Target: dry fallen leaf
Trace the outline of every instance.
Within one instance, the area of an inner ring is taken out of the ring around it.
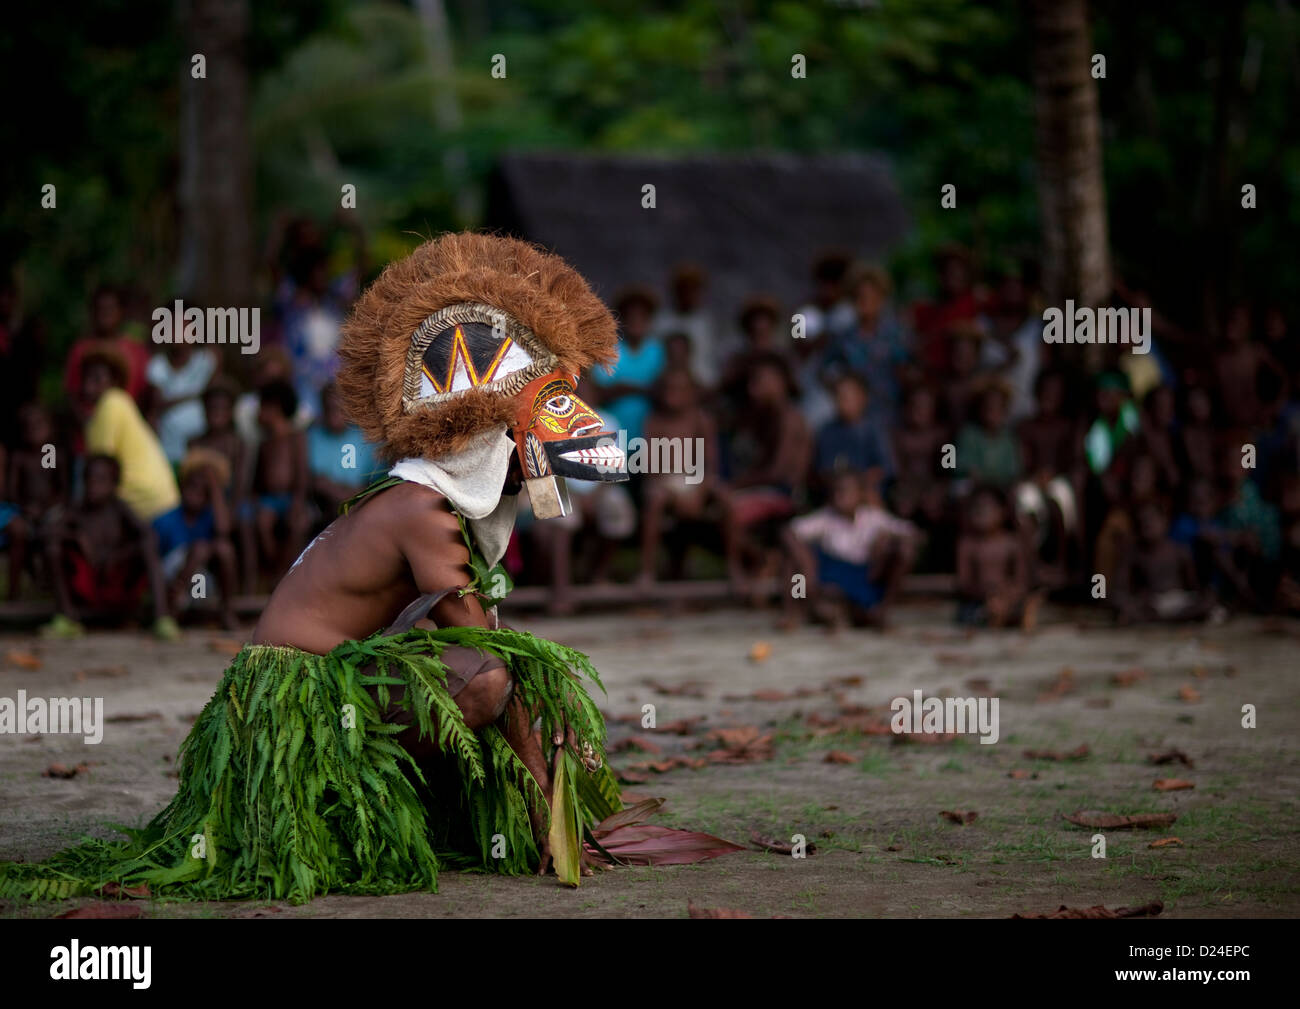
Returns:
[[[677,684],[666,684],[656,680],[647,679],[643,681],[644,685],[663,695],[702,698],[706,696],[706,685],[695,681],[687,681]]]
[[[1063,818],[1076,825],[1087,828],[1114,829],[1138,828],[1145,829],[1169,826],[1177,820],[1177,814],[1169,813],[1157,813],[1128,815],[1110,814],[1091,811],[1078,811],[1072,814],[1063,814]]]
[[[781,839],[763,837],[756,832],[751,832],[751,842],[761,849],[777,854],[788,855],[793,854],[794,849],[792,844],[779,840]],[[803,849],[805,853],[810,855],[816,853],[817,849],[813,842],[805,842]]]
[[[749,695],[749,699],[760,701],[781,701],[789,699],[793,696],[781,690],[769,689],[761,689]]]
[[[144,916],[144,909],[141,905],[123,901],[114,901],[85,904],[53,917],[64,919],[120,919],[139,918]]]
[[[1129,687],[1141,680],[1145,679],[1147,675],[1145,670],[1139,667],[1135,667],[1112,674],[1110,681],[1114,686],[1121,687]]]
[[[772,647],[768,641],[757,641],[751,648],[748,654],[749,660],[755,662],[762,662],[769,658],[772,652]]]
[[[1013,769],[1006,774],[1010,778],[1018,780],[1031,779],[1038,779],[1038,773],[1023,769]]]
[[[1150,843],[1147,847],[1152,849],[1173,846],[1182,846],[1183,843],[1179,837],[1169,837],[1156,840]]]
[[[1196,787],[1192,781],[1184,779],[1157,779],[1153,784],[1153,789],[1161,791],[1170,791],[1192,789]]]
[[[1190,703],[1200,702],[1201,696],[1200,692],[1190,685],[1184,685],[1179,688],[1178,696],[1180,700]]]
[[[71,768],[61,763],[51,764],[42,774],[45,778],[70,779],[75,777],[80,773],[87,773],[91,765],[86,762],[81,762]]]
[[[619,753],[632,749],[636,749],[647,753],[658,754],[662,752],[662,748],[658,744],[654,743],[642,736],[630,736],[615,743],[608,747],[608,753]]]
[[[1012,915],[1013,919],[1112,919],[1156,916],[1163,911],[1163,903],[1159,900],[1137,907],[1121,907],[1112,911],[1099,904],[1089,908],[1072,908],[1062,905],[1054,912],[1018,914]]]
[[[974,822],[978,815],[977,811],[954,810],[942,810],[939,815],[953,823],[964,825]]]
[[[1090,753],[1089,747],[1085,742],[1073,750],[1067,752],[1048,750],[1038,750],[1030,749],[1024,751],[1024,757],[1031,759],[1058,761],[1072,761],[1086,758]]]
[[[136,886],[123,887],[120,883],[114,881],[105,884],[97,891],[100,896],[107,898],[146,898],[151,896],[148,884],[140,884]]]
[[[1039,702],[1055,700],[1074,690],[1075,685],[1073,668],[1065,667],[1060,670],[1057,676],[1038,697]]]
[[[688,831],[648,824],[629,824],[607,831],[593,831],[593,836],[610,855],[623,864],[652,865],[690,864],[732,852],[744,850],[743,846],[702,832]]]
[[[827,752],[822,762],[833,764],[852,764],[857,762],[857,758],[851,754],[840,750],[832,750]]]
[[[9,649],[5,655],[5,663],[30,671],[40,670],[43,666],[43,661],[40,656],[33,652],[17,649]]]
[[[1148,754],[1148,761],[1153,764],[1160,765],[1174,762],[1178,762],[1188,767],[1194,767],[1193,761],[1182,750],[1174,749],[1165,752]]]
[[[701,908],[688,901],[688,916],[693,919],[752,919],[753,916],[745,912],[737,910],[720,908]]]
[[[121,664],[93,667],[78,671],[74,676],[79,682],[89,678],[119,678],[129,675],[128,666]]]

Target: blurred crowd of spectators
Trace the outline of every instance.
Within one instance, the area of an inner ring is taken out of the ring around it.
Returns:
[[[882,623],[903,576],[914,570],[955,575],[956,619],[973,624],[1032,626],[1042,600],[1093,601],[1123,620],[1219,620],[1231,611],[1300,612],[1300,361],[1283,310],[1236,304],[1215,334],[1187,333],[1153,309],[1150,354],[1123,345],[1049,345],[1033,265],[980,279],[964,249],[947,246],[936,254],[937,292],[929,299],[899,306],[888,271],[829,251],[812,264],[807,299],[791,306],[756,291],[730,320],[712,309],[705,270],[680,264],[663,294],[642,285],[619,291],[612,305],[622,330],[618,361],[585,379],[579,391],[631,445],[644,439],[651,458],[679,461],[620,484],[571,484],[573,515],[538,524],[525,508],[505,563],[525,580],[547,585],[553,610],[572,609],[574,583],[722,575],[745,602],[764,605],[776,580],[785,620]],[[267,590],[344,501],[377,475],[375,456],[340,410],[332,387],[340,328],[366,268],[361,235],[337,249],[312,222],[279,219],[264,257],[272,299],[255,356],[224,347],[150,341],[150,303],[140,293],[101,287],[91,299],[89,328],[61,361],[51,360],[39,317],[27,316],[11,283],[0,291],[0,418],[3,452],[0,534],[9,556],[8,596],[53,594],[59,610],[47,633],[79,634],[83,616],[126,611],[150,599],[157,633],[174,635],[177,615],[200,601],[234,625],[234,597]],[[43,403],[33,394],[48,368],[63,369],[63,397]],[[1145,293],[1119,285],[1115,305],[1151,309]]]

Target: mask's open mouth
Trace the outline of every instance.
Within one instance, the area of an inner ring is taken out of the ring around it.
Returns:
[[[627,480],[626,456],[611,436],[595,435],[545,442],[546,453],[553,472],[559,475],[576,479],[612,482]]]

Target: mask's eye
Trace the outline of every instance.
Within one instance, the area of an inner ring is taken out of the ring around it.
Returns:
[[[571,397],[562,395],[551,398],[547,404],[549,410],[556,414],[563,414],[569,412],[573,405]]]

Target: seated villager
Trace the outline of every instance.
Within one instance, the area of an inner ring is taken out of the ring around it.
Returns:
[[[879,478],[853,472],[840,472],[832,478],[829,505],[792,521],[782,538],[792,565],[785,583],[792,585],[794,575],[805,575],[804,589],[816,615],[835,628],[848,616],[854,623],[885,626],[887,605],[895,596],[902,579],[914,563],[919,532],[911,523],[890,514],[883,506],[878,488]],[[798,600],[791,590],[784,601],[786,624],[794,624],[799,613]]]
[[[119,497],[122,468],[114,457],[94,454],[85,463],[83,500],[65,511],[60,521],[49,529],[46,550],[58,607],[58,614],[41,630],[48,637],[74,637],[84,633],[80,621],[83,614],[116,618],[131,616],[148,592],[152,600],[155,634],[166,641],[179,635],[175,621],[168,615],[167,598],[152,529]]]
[[[570,511],[564,478],[618,480],[626,475],[622,453],[574,389],[580,371],[613,358],[615,329],[611,315],[579,275],[558,258],[517,239],[449,233],[389,266],[357,303],[340,343],[339,392],[350,417],[393,465],[389,475],[348,502],[342,515],[311,542],[276,587],[247,645],[236,657],[181,748],[177,797],[126,844],[89,843],[38,864],[0,864],[0,893],[49,887],[93,891],[109,880],[192,897],[306,900],[325,891],[383,893],[433,888],[441,865],[508,873],[545,871],[552,862],[562,882],[576,885],[588,858],[581,833],[621,807],[617,784],[601,760],[605,726],[581,679],[597,679],[581,652],[501,626],[495,607],[511,586],[499,563],[511,533],[521,480],[539,519]]]

